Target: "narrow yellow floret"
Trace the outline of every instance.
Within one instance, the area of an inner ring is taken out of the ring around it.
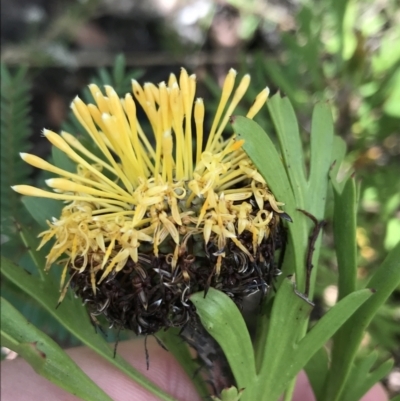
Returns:
[[[60,216],[55,216],[42,236],[41,246],[54,237],[55,243],[47,258],[47,269],[65,253],[68,259],[61,278],[64,283],[68,266],[78,271],[91,271],[93,292],[96,288],[95,275],[101,270],[101,281],[114,271],[122,270],[129,258],[137,262],[142,244],[153,248],[154,255],[158,255],[164,243],[171,247],[171,265],[173,269],[189,237],[202,234],[205,245],[210,241],[218,245],[216,271],[217,275],[225,254],[224,249],[229,239],[250,258],[254,257],[258,245],[269,235],[272,211],[263,209],[267,201],[275,213],[281,213],[280,206],[268,189],[266,183],[242,149],[243,141],[235,141],[233,136],[223,139],[228,120],[245,94],[250,83],[250,75],[243,76],[235,91],[236,71],[231,68],[225,80],[220,101],[210,131],[204,131],[205,107],[202,99],[195,99],[196,77],[182,69],[178,80],[172,73],[167,83],[163,82],[157,86],[147,82],[143,87],[136,81],[132,81],[133,96],[129,93],[121,100],[112,87],[106,86],[104,95],[98,86],[91,84],[89,88],[95,103],[87,105],[77,96],[72,103],[71,109],[103,156],[95,155],[75,137],[65,132],[60,135],[45,129],[44,134],[51,143],[67,155],[78,166],[75,173],[63,170],[33,155],[21,153],[21,157],[28,163],[58,176],[45,181],[53,193],[25,185],[17,185],[12,188],[23,195],[52,198],[67,201]],[[259,94],[246,115],[251,119],[259,112],[267,100],[269,92],[267,88]],[[144,132],[137,119],[137,103],[144,110],[153,132],[151,136]],[[252,253],[244,246],[238,237],[247,231],[250,232],[253,243]]]

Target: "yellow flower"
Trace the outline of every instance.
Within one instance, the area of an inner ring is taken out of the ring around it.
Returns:
[[[231,68],[225,80],[220,101],[209,132],[204,132],[205,111],[202,98],[195,99],[196,77],[182,69],[178,80],[172,73],[167,83],[163,82],[156,86],[148,82],[142,86],[136,81],[131,82],[134,97],[129,93],[121,100],[111,86],[105,86],[105,96],[95,84],[88,86],[96,104],[86,104],[78,97],[72,102],[71,109],[103,156],[99,157],[90,151],[75,137],[63,131],[60,135],[48,130],[43,131],[47,139],[76,163],[76,174],[66,171],[30,154],[20,154],[24,161],[36,167],[52,173],[57,177],[45,181],[53,192],[25,185],[17,185],[12,188],[21,194],[63,200],[65,204],[61,216],[55,216],[42,236],[40,247],[54,238],[55,242],[47,258],[46,269],[66,254],[63,282],[69,269],[77,274],[89,273],[93,294],[106,277],[121,271],[129,263],[139,264],[141,254],[166,257],[172,273],[179,267],[185,280],[190,281],[190,273],[185,270],[182,260],[192,253],[187,248],[190,241],[202,242],[203,253],[211,249],[216,259],[208,268],[210,276],[220,274],[228,245],[237,252],[243,253],[249,262],[260,262],[265,258],[259,248],[279,221],[280,205],[269,190],[265,182],[232,134],[227,139],[223,136],[227,123],[249,86],[251,76],[245,75],[234,91],[236,71]],[[256,98],[246,117],[253,118],[266,102],[269,92],[267,87]],[[144,111],[152,129],[152,135],[144,131],[137,118],[138,104]]]

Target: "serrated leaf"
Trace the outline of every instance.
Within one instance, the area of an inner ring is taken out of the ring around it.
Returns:
[[[2,198],[1,207],[2,216],[14,217],[29,224],[30,219],[28,214],[19,201],[20,196],[9,188],[13,185],[29,182],[29,178],[32,168],[24,163],[19,156],[19,152],[26,150],[30,133],[30,87],[28,83],[26,75],[27,71],[26,67],[19,68],[14,74],[10,74],[6,67],[2,64],[1,69],[2,78],[1,83],[1,173]]]

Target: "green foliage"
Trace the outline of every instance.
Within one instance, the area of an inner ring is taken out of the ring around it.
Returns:
[[[193,295],[192,300],[205,327],[221,346],[234,372],[237,387],[224,390],[219,399],[232,400],[276,399],[286,390],[286,400],[290,400],[295,375],[304,367],[318,401],[356,401],[389,372],[393,363],[382,355],[382,347],[390,350],[397,346],[400,326],[395,320],[395,299],[384,304],[393,292],[400,289],[400,228],[397,216],[400,206],[396,133],[400,123],[400,53],[393,51],[393,44],[400,39],[400,26],[390,19],[395,10],[395,1],[386,1],[387,18],[380,13],[364,13],[371,1],[364,2],[323,0],[317,4],[305,0],[299,8],[295,20],[296,30],[281,34],[282,51],[276,58],[258,54],[252,65],[242,64],[245,72],[252,72],[253,84],[246,95],[246,101],[251,104],[256,94],[254,87],[264,87],[266,83],[288,96],[275,95],[268,103],[269,113],[260,113],[255,122],[237,116],[232,126],[238,137],[245,140],[243,147],[255,164],[278,199],[286,203],[285,210],[294,220],[287,225],[290,238],[277,293],[265,300],[257,325],[256,339],[253,344],[240,314],[229,298],[211,289],[205,299],[202,294]],[[71,336],[87,345],[161,399],[173,400],[132,368],[120,357],[112,359],[112,351],[100,335],[96,336],[80,303],[68,295],[58,311],[54,309],[58,295],[58,274],[43,275],[45,251],[36,252],[36,233],[45,226],[45,220],[58,214],[59,204],[25,197],[22,204],[8,187],[16,183],[29,183],[30,168],[18,158],[18,152],[26,151],[29,134],[29,84],[23,67],[13,74],[2,66],[1,161],[2,165],[1,208],[2,216],[12,216],[19,222],[31,222],[29,228],[2,221],[2,233],[13,239],[3,246],[2,253],[20,266],[2,259],[2,295],[39,327],[48,321],[59,341]],[[16,350],[49,379],[58,371],[41,362],[37,349],[56,356],[50,363],[68,363],[65,354],[44,334],[26,322],[8,302],[4,301],[5,334],[2,343]],[[308,317],[313,305],[303,296],[306,278],[305,264],[312,224],[299,210],[304,209],[320,220],[329,217],[333,222],[334,250],[321,249],[321,238],[316,241],[312,262],[314,266],[309,297],[322,294],[326,285],[336,283],[336,274],[320,263],[338,266],[338,303],[309,331]],[[100,69],[92,81],[99,86],[112,85],[120,96],[130,90],[130,80],[139,78],[143,71],[127,71],[123,55],[117,57],[113,70]],[[257,8],[258,3],[236,0],[230,2],[239,8],[242,18],[241,37],[248,38],[269,18]],[[181,344],[176,329],[158,334],[191,378],[197,368],[186,346]],[[66,131],[82,135],[81,141],[94,153],[93,143],[86,140],[84,130],[71,114],[63,127]],[[62,152],[53,148],[52,159],[56,165],[71,171],[74,167]],[[214,110],[220,89],[209,77],[206,83],[214,98],[205,106]],[[208,392],[199,374],[192,379],[200,395],[205,396]],[[362,186],[357,186],[351,168],[343,175],[343,167],[355,163],[358,178],[363,180]],[[92,383],[64,382],[63,386],[77,386],[81,392],[84,386],[99,391]],[[367,329],[372,338],[371,347],[360,349],[360,343]],[[69,365],[70,373],[86,380],[77,366]],[[375,41],[381,43],[378,52],[365,45]],[[81,95],[86,102],[93,102],[86,88]],[[31,347],[32,335],[40,340],[40,347]],[[309,125],[310,106],[322,100],[314,109],[312,120]],[[335,127],[341,138],[333,134],[332,111],[335,117]],[[361,266],[366,277],[360,280],[357,268]],[[294,272],[295,285],[284,277]],[[329,350],[324,347],[330,338],[333,347]],[[372,249],[375,257],[369,257],[366,251]],[[350,153],[346,156],[346,143],[350,145]],[[26,337],[15,340],[22,332]],[[377,343],[377,351],[369,351]],[[311,144],[303,150],[303,143]]]
[[[2,219],[1,223],[2,233],[5,235],[11,235],[15,231],[12,218],[22,222],[29,223],[29,215],[19,201],[19,196],[10,187],[16,183],[21,182],[28,183],[32,168],[21,160],[18,153],[29,151],[29,138],[31,131],[30,126],[31,122],[30,111],[30,85],[27,75],[27,67],[21,67],[16,71],[10,72],[5,65],[1,65],[1,180],[1,213]]]
[[[67,391],[87,401],[113,401],[101,389],[94,384],[91,380],[61,348],[51,339],[27,321],[9,302],[2,298],[1,301],[1,314],[3,323],[1,330],[1,339],[2,345],[12,349],[29,362],[36,372]],[[65,380],[67,377],[74,377],[74,380]]]
[[[167,394],[156,386],[118,355],[114,359],[112,349],[106,341],[99,335],[95,335],[95,332],[86,312],[85,308],[78,299],[69,294],[58,309],[54,307],[59,297],[58,289],[58,284],[54,282],[50,275],[46,275],[39,278],[29,274],[24,270],[7,259],[2,257],[1,262],[1,274],[36,301],[76,338],[108,361],[152,393],[164,400],[174,401],[174,398]],[[42,269],[44,264],[44,260],[37,259],[39,264],[38,268]],[[70,377],[74,377],[79,374],[76,370]],[[13,349],[13,343],[7,343],[7,344]]]
[[[331,313],[342,303],[340,302],[326,314],[298,345],[300,353],[307,353],[306,340],[312,333],[315,337],[311,343],[316,347],[300,367],[304,367],[310,358],[315,354],[314,361],[321,368],[322,374],[309,364],[306,369],[319,400],[356,400],[377,381],[387,374],[392,365],[391,360],[370,372],[373,362],[368,359],[361,359],[358,365],[353,364],[365,331],[378,310],[400,283],[400,243],[392,251],[370,280],[366,287],[378,292],[369,300],[342,326],[334,337],[330,368],[322,348],[324,342],[318,342],[318,329],[326,319],[332,321]],[[243,147],[271,187],[278,199],[287,199],[286,211],[294,213],[291,193],[290,188],[297,204],[304,206],[313,214],[315,209],[323,213],[326,196],[327,185],[322,185],[323,191],[319,193],[314,191],[311,198],[304,181],[304,164],[295,154],[302,151],[300,142],[295,140],[299,135],[290,114],[285,113],[287,106],[283,103],[274,102],[273,96],[269,109],[275,112],[275,116],[285,116],[280,118],[275,117],[274,121],[279,139],[282,162],[277,156],[274,146],[267,136],[256,123],[241,117],[233,118],[233,126],[238,138],[245,140]],[[274,310],[279,304],[278,300],[282,290],[282,285],[274,300],[270,319],[260,319],[260,331],[265,339],[256,341],[256,355],[261,355],[259,349],[266,351],[270,349],[272,357],[266,363],[263,359],[257,364],[269,370],[263,382],[268,389],[258,395],[267,393],[272,400],[278,397],[298,370],[290,377],[291,370],[286,366],[297,366],[295,347],[289,343],[302,338],[304,325],[308,317],[308,312],[302,318],[298,315],[293,320],[295,327],[290,327],[290,316],[296,309],[295,300],[289,301],[288,296],[284,297],[290,310],[279,311],[276,316],[283,320],[274,327],[273,322]],[[334,227],[336,249],[339,267],[339,299],[343,301],[356,294],[356,247],[355,240],[357,199],[354,179],[348,177],[342,183],[337,181],[337,167],[329,171],[335,194]],[[340,164],[344,155],[340,140],[332,142],[337,145],[327,147],[326,154],[322,151],[311,153],[310,180],[314,175],[316,189],[323,181],[328,182],[329,163],[334,159]],[[307,243],[307,229],[302,232],[299,228],[300,223],[295,221],[289,228],[294,249],[289,255],[296,255],[296,245],[299,255],[305,255]],[[313,135],[317,135],[320,140],[324,130],[332,133],[329,121],[324,114],[324,109],[315,108],[311,136],[311,144],[313,144]],[[295,270],[298,287],[303,284],[304,272],[303,258],[287,257],[282,270],[288,272],[286,263]],[[370,373],[358,378],[358,387],[352,386],[350,380],[355,376],[360,365]],[[286,171],[291,183],[289,190],[286,179],[279,179]],[[284,381],[286,375],[286,381],[280,388],[279,380]],[[273,335],[268,333],[276,333],[277,339],[273,340]],[[286,357],[283,350],[291,350]],[[276,365],[284,361],[286,367]],[[275,377],[272,372],[279,372],[279,377]],[[338,329],[345,321],[334,326]],[[318,165],[325,162],[325,169]],[[271,389],[267,386],[271,379]],[[319,167],[313,169],[313,163]],[[277,104],[277,111],[272,107]],[[250,393],[250,400],[255,395]],[[258,349],[260,343],[264,345]]]
[[[228,361],[239,388],[244,388],[249,389],[256,379],[256,369],[255,358],[251,341],[246,325],[240,312],[231,299],[226,295],[210,287],[206,297],[201,293],[194,294],[190,299],[196,307],[197,312],[204,327],[214,338],[220,345]]]

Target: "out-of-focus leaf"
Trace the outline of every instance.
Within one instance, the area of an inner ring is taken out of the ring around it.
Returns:
[[[49,228],[46,222],[47,220],[51,221],[53,217],[58,218],[61,216],[61,211],[63,206],[62,202],[53,199],[24,196],[23,195],[22,201],[26,208],[34,219],[40,226],[44,228]]]
[[[66,154],[56,147],[52,145],[52,154],[53,164],[58,167],[64,170],[72,173],[76,173],[77,172],[77,168],[76,163],[73,162]]]

